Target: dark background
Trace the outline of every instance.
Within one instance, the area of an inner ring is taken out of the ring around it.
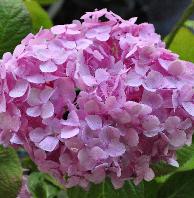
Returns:
[[[129,19],[131,17],[138,16],[138,22],[150,22],[154,24],[157,32],[164,36],[170,31],[173,25],[174,25],[181,15],[183,10],[187,7],[192,0],[60,0],[50,7],[47,7],[49,14],[53,20],[55,24],[62,24],[71,23],[73,19],[78,19],[87,11],[92,11],[96,8],[100,9],[102,8],[106,8],[112,11],[121,16],[125,19]]]

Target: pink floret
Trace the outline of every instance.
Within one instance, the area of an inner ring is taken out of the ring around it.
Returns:
[[[75,21],[71,24],[54,26],[51,30],[41,30],[35,35],[30,34],[18,45],[13,53],[5,53],[0,63],[1,86],[0,99],[0,143],[4,145],[19,145],[25,148],[40,170],[49,173],[55,177],[66,187],[80,186],[87,189],[91,183],[101,183],[106,177],[110,178],[115,188],[121,188],[125,180],[132,180],[137,184],[144,180],[148,181],[156,177],[150,165],[161,160],[171,165],[178,166],[176,159],[176,150],[186,145],[190,145],[192,139],[194,108],[194,64],[180,60],[177,55],[166,49],[159,35],[155,33],[153,25],[145,23],[135,25],[136,17],[126,21],[113,13],[104,9],[87,13],[81,18],[83,22]],[[106,21],[100,21],[103,16]]]

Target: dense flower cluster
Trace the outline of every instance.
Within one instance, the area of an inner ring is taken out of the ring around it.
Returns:
[[[55,26],[49,30],[41,30],[36,35],[30,34],[17,46],[13,53],[5,53],[0,63],[1,86],[0,99],[0,142],[4,145],[22,145],[41,170],[53,175],[67,187],[78,185],[84,188],[88,187],[90,183],[101,183],[106,177],[110,178],[115,188],[121,188],[125,180],[132,180],[137,184],[144,179],[148,181],[154,178],[154,173],[149,165],[162,160],[174,166],[178,166],[176,159],[176,149],[191,143],[192,136],[194,109],[194,64],[180,60],[177,55],[166,49],[159,35],[155,34],[153,25],[145,23],[135,25],[136,17],[126,21],[105,9],[99,11],[89,12],[81,17],[82,22],[75,20],[72,24]]]

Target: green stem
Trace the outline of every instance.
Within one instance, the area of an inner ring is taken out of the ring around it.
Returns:
[[[167,39],[166,44],[167,48],[169,48],[171,44],[174,39],[174,38],[181,27],[184,25],[185,21],[189,19],[190,17],[194,12],[194,0],[193,0],[191,4],[186,8],[182,15],[181,19],[177,22],[172,30],[169,35]]]

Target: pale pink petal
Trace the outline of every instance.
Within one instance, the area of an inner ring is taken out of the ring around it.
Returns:
[[[5,95],[3,94],[1,95],[0,96],[0,113],[5,112],[6,112],[6,102]]]
[[[150,115],[146,117],[145,118],[143,121],[142,125],[144,129],[149,131],[150,130],[154,129],[158,127],[160,123],[159,119],[155,116],[154,115]]]
[[[27,75],[26,80],[32,83],[38,84],[43,83],[45,83],[45,80],[43,75],[39,74],[34,74],[36,75],[28,76]]]
[[[32,88],[30,91],[30,92],[27,102],[29,105],[34,106],[41,104],[40,95],[41,91],[38,89]]]
[[[16,83],[14,88],[9,92],[9,96],[15,98],[23,96],[26,92],[28,87],[29,86],[27,81],[23,80],[18,80]]]
[[[50,53],[48,49],[44,49],[40,48],[39,49],[35,49],[35,56],[38,60],[43,61],[47,61],[51,58]]]
[[[107,33],[101,33],[103,34],[98,34],[96,35],[96,39],[100,41],[107,41],[109,39],[110,35]]]
[[[184,131],[178,131],[180,130],[177,131],[172,134],[171,135],[169,139],[170,139],[170,144],[174,146],[175,147],[179,147],[184,145],[186,141],[186,135]]]
[[[168,158],[168,164],[172,165],[173,166],[178,168],[179,167],[179,163],[174,159],[170,158],[169,160]]]
[[[194,103],[190,102],[183,102],[182,105],[185,110],[186,111],[192,116],[194,116]]]
[[[144,175],[144,179],[147,181],[151,181],[155,176],[155,175],[152,169],[150,168],[148,168],[145,173]]]
[[[62,34],[65,32],[66,32],[66,26],[64,25],[57,25],[53,27],[52,26],[51,31],[52,33],[57,35]]]
[[[68,114],[68,116],[67,120],[61,120],[61,122],[63,125],[70,126],[74,126],[75,127],[80,126],[80,124],[79,119],[77,114],[74,110],[72,111]]]
[[[41,63],[40,66],[40,70],[43,72],[55,72],[57,69],[57,65],[51,61],[46,61],[48,62]]]
[[[177,60],[177,61],[172,62],[169,66],[168,71],[169,73],[175,76],[177,76],[183,74],[185,70],[185,66],[182,61]]]
[[[126,84],[128,86],[137,87],[141,85],[143,81],[142,77],[134,71],[131,70],[127,75]]]
[[[80,49],[85,49],[91,45],[92,43],[92,41],[88,39],[80,39],[76,41],[76,43],[77,47],[75,47],[79,50]]]
[[[100,116],[96,115],[87,115],[85,119],[89,127],[93,130],[101,129],[102,127],[102,120]]]
[[[95,160],[106,159],[108,157],[105,151],[103,151],[100,147],[96,146],[92,148],[91,147],[90,153],[91,157]]]
[[[80,132],[79,128],[71,128],[65,127],[67,128],[63,128],[61,131],[61,138],[66,139],[71,138],[79,134],[79,130]]]
[[[139,138],[138,134],[136,130],[131,128],[132,129],[129,129],[126,133],[126,137],[125,135],[127,142],[128,145],[134,147],[132,146],[137,146],[139,142]]]
[[[48,118],[52,116],[53,116],[54,112],[54,108],[53,104],[49,101],[48,102],[42,105],[41,110],[41,117],[44,119]]]
[[[40,142],[39,144],[39,148],[40,148],[46,151],[51,152],[55,149],[59,142],[59,140],[55,137],[49,136],[47,137]]]
[[[94,77],[92,76],[88,76],[90,75],[86,76],[82,76],[83,82],[88,86],[93,86],[97,84],[97,83]]]
[[[28,116],[32,117],[36,117],[40,116],[41,112],[41,110],[39,106],[37,106],[33,107],[27,108],[26,112]]]
[[[40,97],[41,101],[44,102],[48,102],[48,101],[54,92],[54,89],[50,88],[51,87],[46,87],[42,92],[41,90]]]
[[[145,88],[154,89],[158,89],[163,87],[164,83],[164,79],[161,73],[160,73],[156,71],[150,71],[148,75],[147,76],[146,80],[144,82],[146,86],[145,87]]]
[[[32,142],[38,143],[42,140],[47,136],[47,134],[45,130],[39,127],[37,128],[36,128],[30,131],[29,133],[29,137]]]
[[[95,72],[95,77],[98,83],[100,84],[102,82],[107,81],[110,75],[105,69],[97,69]]]
[[[165,122],[165,128],[168,132],[169,133],[175,132],[173,131],[176,130],[179,125],[181,121],[181,119],[177,116],[171,116],[167,118]]]
[[[10,140],[11,143],[14,144],[23,144],[22,140],[19,138],[17,134],[13,134],[12,138]]]
[[[112,141],[108,146],[107,151],[106,149],[107,154],[111,156],[112,157],[116,157],[120,156],[124,154],[126,150],[124,144],[116,141]]]
[[[67,48],[68,49],[72,49],[76,48],[76,42],[74,41],[63,41],[62,43],[63,47]]]

